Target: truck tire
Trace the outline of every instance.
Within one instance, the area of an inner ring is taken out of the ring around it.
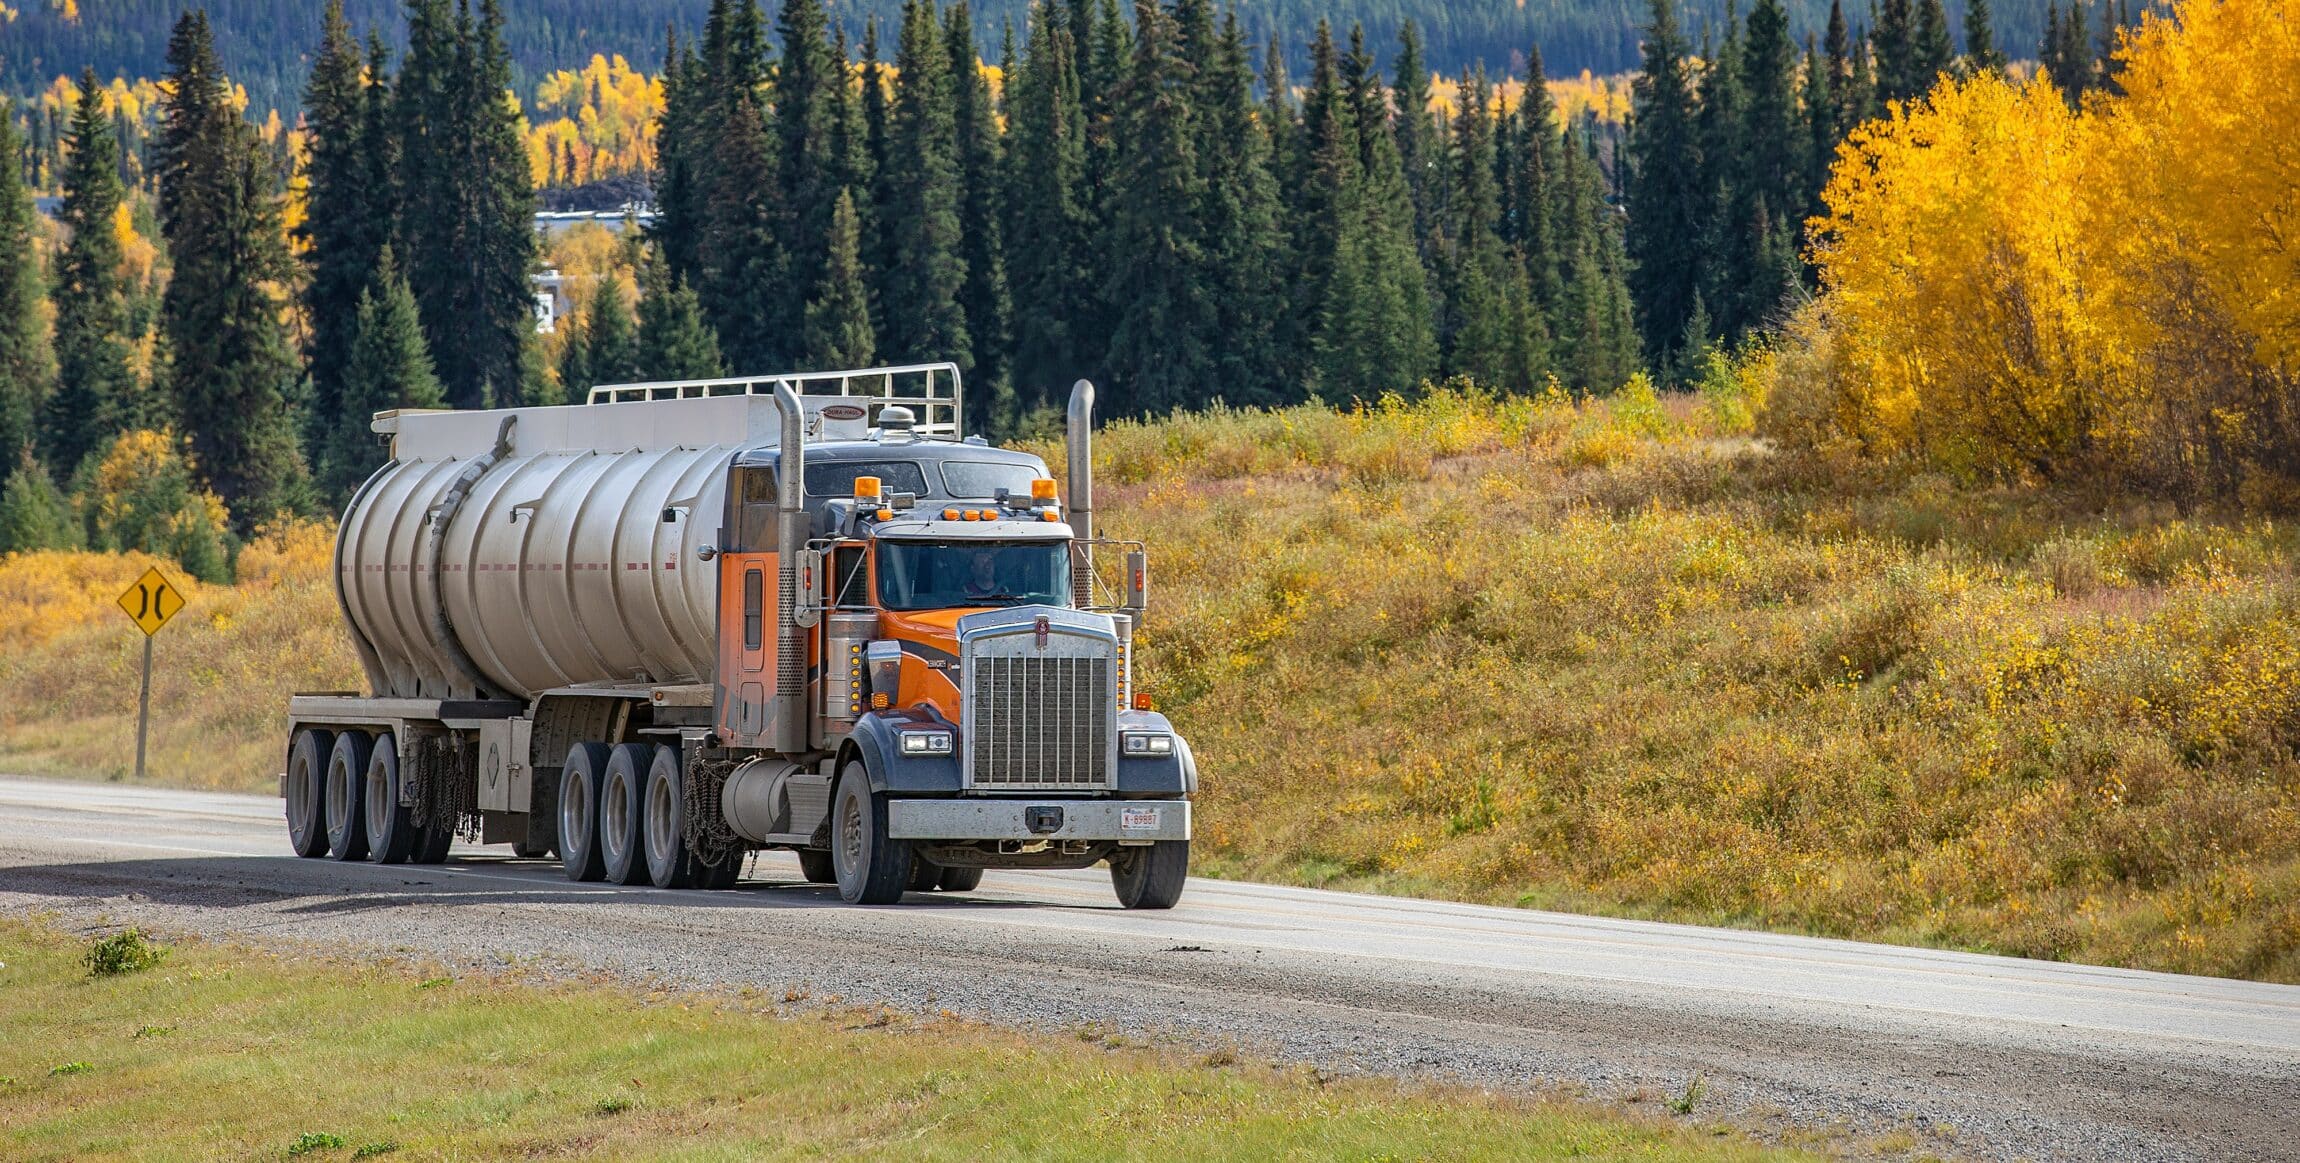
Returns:
[[[644,846],[644,813],[648,772],[652,762],[652,749],[648,745],[625,743],[613,747],[602,779],[597,816],[600,851],[607,883],[629,886],[647,883],[648,869]]]
[[[648,879],[658,888],[683,889],[695,886],[697,868],[686,842],[684,784],[680,750],[660,745],[653,748],[642,790],[643,810],[642,817],[643,855]]]
[[[411,858],[412,863],[430,865],[442,864],[447,860],[456,836],[456,820],[452,817],[419,829],[415,848]]]
[[[1189,840],[1155,841],[1152,845],[1121,848],[1110,860],[1113,885],[1121,905],[1128,909],[1170,909],[1177,903],[1185,885],[1189,855]]]
[[[328,763],[326,781],[326,820],[329,858],[348,862],[364,860],[368,853],[368,838],[365,817],[366,800],[365,791],[371,744],[366,732],[350,730],[338,733]]]
[[[943,867],[938,886],[941,891],[956,892],[972,891],[979,887],[984,873],[984,869],[973,867]]]
[[[603,774],[609,759],[608,747],[598,743],[574,743],[563,764],[558,805],[559,829],[557,845],[567,879],[577,882],[596,882],[606,875],[598,838],[597,818]]]
[[[365,824],[369,854],[378,864],[400,864],[414,856],[421,838],[412,821],[411,809],[401,804],[401,783],[395,733],[387,731],[379,734],[372,746],[366,769]]]
[[[886,795],[872,792],[864,767],[858,762],[850,762],[842,771],[833,803],[832,854],[841,898],[851,904],[883,905],[899,902],[911,879],[914,850],[908,842],[888,840]]]
[[[821,884],[837,884],[837,873],[832,855],[828,850],[798,849],[796,853],[803,877],[810,883]]]
[[[908,891],[917,892],[933,892],[939,885],[943,871],[942,867],[914,852]]]
[[[296,733],[291,743],[284,791],[285,811],[293,849],[299,857],[316,858],[327,854],[327,836],[325,820],[325,774],[334,744],[333,733],[324,729],[304,728]]]

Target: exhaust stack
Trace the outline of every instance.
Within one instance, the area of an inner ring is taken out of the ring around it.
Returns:
[[[799,561],[808,541],[808,524],[804,507],[803,406],[791,383],[778,382],[775,394],[781,416],[781,429],[777,497],[778,608],[777,692],[774,736],[776,748],[789,755],[805,751],[810,738],[806,683],[805,630],[797,623]]]
[[[1093,599],[1093,551],[1084,544],[1094,537],[1092,507],[1092,428],[1095,387],[1088,379],[1078,379],[1073,386],[1067,410],[1066,452],[1068,464],[1068,515],[1079,545],[1073,549],[1073,594],[1075,607],[1086,608]]]

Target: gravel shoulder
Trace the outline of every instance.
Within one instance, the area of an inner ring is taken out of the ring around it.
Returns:
[[[1556,1088],[1600,1099],[1655,1100],[1703,1079],[1702,1116],[1780,1128],[1792,1138],[1834,1129],[1852,1142],[1895,1133],[1923,1151],[1988,1159],[2300,1159],[2292,1112],[2300,1107],[2300,988],[1774,935],[1198,880],[1177,910],[1160,916],[1118,911],[1103,873],[991,873],[980,892],[877,909],[848,909],[781,857],[758,856],[737,891],[689,894],[566,883],[554,865],[510,859],[505,848],[468,848],[446,867],[385,867],[293,859],[275,799],[0,778],[0,907],[278,943],[483,962],[509,959],[698,988],[747,988],[954,1012],[1049,1031],[1087,1023],[1351,1071],[1442,1077],[1501,1088]]]

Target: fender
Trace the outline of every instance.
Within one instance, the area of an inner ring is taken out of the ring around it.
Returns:
[[[956,749],[948,756],[903,756],[896,735],[905,728],[929,728],[950,731],[955,740],[958,728],[923,710],[908,709],[890,712],[866,712],[855,722],[847,746],[860,755],[874,792],[927,795],[957,795],[962,789],[962,775]]]
[[[1117,767],[1117,795],[1127,798],[1153,797],[1193,794],[1197,789],[1196,766],[1188,745],[1162,713],[1125,710],[1118,713],[1117,722],[1119,732],[1160,731],[1172,734],[1176,740],[1175,751],[1171,756],[1128,758],[1121,752]]]

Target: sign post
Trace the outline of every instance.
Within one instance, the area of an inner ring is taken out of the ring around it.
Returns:
[[[153,654],[153,637],[183,608],[184,600],[180,592],[155,568],[151,568],[119,598],[117,604],[145,634],[137,736],[135,778],[140,783],[145,775]]]

